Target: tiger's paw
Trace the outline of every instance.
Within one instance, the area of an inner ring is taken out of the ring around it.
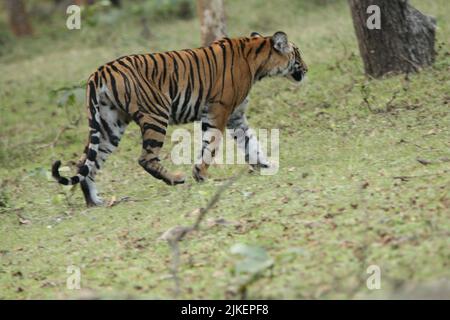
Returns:
[[[258,172],[262,169],[267,169],[271,167],[271,165],[268,161],[266,162],[259,162],[256,164],[250,164],[250,172]]]
[[[103,199],[97,196],[91,199],[87,199],[86,202],[87,207],[99,207],[105,205],[105,203]]]
[[[201,167],[196,165],[194,165],[192,173],[194,178],[196,181],[197,182],[203,182],[207,180],[207,176],[206,173],[203,173]]]

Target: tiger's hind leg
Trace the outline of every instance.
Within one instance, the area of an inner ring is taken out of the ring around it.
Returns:
[[[147,172],[157,179],[162,180],[169,185],[173,185],[180,184],[185,182],[185,175],[180,172],[170,172],[160,163],[159,154],[164,142],[168,122],[169,121],[160,116],[141,111],[136,111],[133,117],[136,123],[140,126],[142,135],[143,142],[142,146],[143,150],[138,162]]]
[[[121,110],[113,106],[107,105],[100,103],[100,120],[99,124],[100,128],[99,145],[97,154],[88,154],[84,157],[89,161],[93,161],[95,165],[93,166],[85,180],[81,181],[81,187],[87,206],[98,206],[103,204],[103,200],[98,195],[98,194],[95,182],[95,177],[97,173],[103,166],[108,156],[117,148],[120,141],[130,120],[128,115],[127,115]]]

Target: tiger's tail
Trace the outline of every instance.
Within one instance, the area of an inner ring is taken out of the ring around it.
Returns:
[[[88,83],[87,97],[90,133],[89,134],[89,142],[85,149],[86,158],[83,164],[79,168],[77,174],[69,178],[61,176],[59,170],[61,164],[60,160],[55,161],[52,166],[52,176],[57,182],[63,185],[74,185],[84,181],[95,165],[97,155],[100,141],[100,136],[101,132],[99,107],[94,80],[90,79]]]

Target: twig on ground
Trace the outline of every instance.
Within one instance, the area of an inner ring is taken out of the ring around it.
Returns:
[[[81,116],[80,116],[71,124],[62,126],[53,140],[49,143],[37,146],[36,149],[49,148],[54,148],[55,146],[58,142],[62,134],[67,130],[75,128],[78,124],[81,118]]]
[[[181,291],[180,280],[178,274],[178,270],[180,262],[180,258],[179,247],[178,241],[168,241],[170,248],[171,246],[172,254],[172,262],[171,271],[172,277],[174,281],[175,287],[174,291],[174,295],[177,299]]]
[[[135,199],[134,199],[128,196],[122,197],[119,199],[117,199],[114,195],[108,202],[106,206],[108,208],[115,206],[123,202],[138,202],[143,200]]]
[[[385,106],[385,110],[386,112],[390,112],[392,109],[392,104],[397,97],[400,91],[398,90],[396,90],[393,94],[390,100],[387,102]]]
[[[244,172],[244,170],[237,175],[231,178],[225,183],[220,187],[218,189],[214,195],[210,200],[205,208],[200,209],[200,211],[194,224],[192,228],[192,230],[198,230],[199,226],[201,222],[204,218],[207,212],[217,203],[221,196],[223,192],[231,186]]]
[[[40,145],[36,147],[36,149],[51,148],[53,148],[56,144],[60,138],[63,133],[71,127],[72,126],[66,125],[62,127],[61,127],[54,139],[49,143]]]
[[[81,89],[86,87],[87,85],[87,81],[84,80],[76,84],[69,86],[64,86],[51,90],[50,93],[53,96],[57,94],[62,91],[68,91],[76,89]]]
[[[425,150],[432,150],[435,148],[431,147],[427,147],[427,148],[420,145],[416,143],[412,142],[409,141],[403,138],[397,143],[401,144],[400,143],[410,144],[418,148]]]
[[[174,295],[176,299],[181,292],[180,285],[180,280],[178,275],[178,271],[180,263],[179,242],[188,234],[193,231],[197,231],[199,228],[208,211],[212,209],[219,200],[224,191],[225,191],[238,179],[247,171],[246,167],[245,170],[241,170],[238,174],[228,180],[228,181],[218,188],[216,192],[210,200],[205,208],[200,208],[197,218],[192,226],[176,226],[171,228],[165,232],[163,234],[159,239],[166,240],[171,248],[172,254],[172,264],[170,270],[175,284]]]
[[[445,170],[443,172],[427,174],[422,175],[410,176],[395,176],[391,177],[394,179],[398,179],[402,181],[408,181],[411,179],[416,178],[420,178],[433,176],[437,176],[442,175],[448,172],[449,171]]]

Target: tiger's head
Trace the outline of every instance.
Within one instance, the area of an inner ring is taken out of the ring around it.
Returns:
[[[254,31],[251,35],[252,39],[254,37],[262,38],[260,46],[267,42],[270,43],[270,47],[265,45],[264,48],[267,52],[266,59],[262,58],[261,65],[257,73],[257,80],[267,76],[283,76],[295,82],[300,82],[305,78],[308,68],[306,64],[303,60],[300,51],[296,45],[288,40],[286,33],[279,31],[270,37],[263,37]]]

